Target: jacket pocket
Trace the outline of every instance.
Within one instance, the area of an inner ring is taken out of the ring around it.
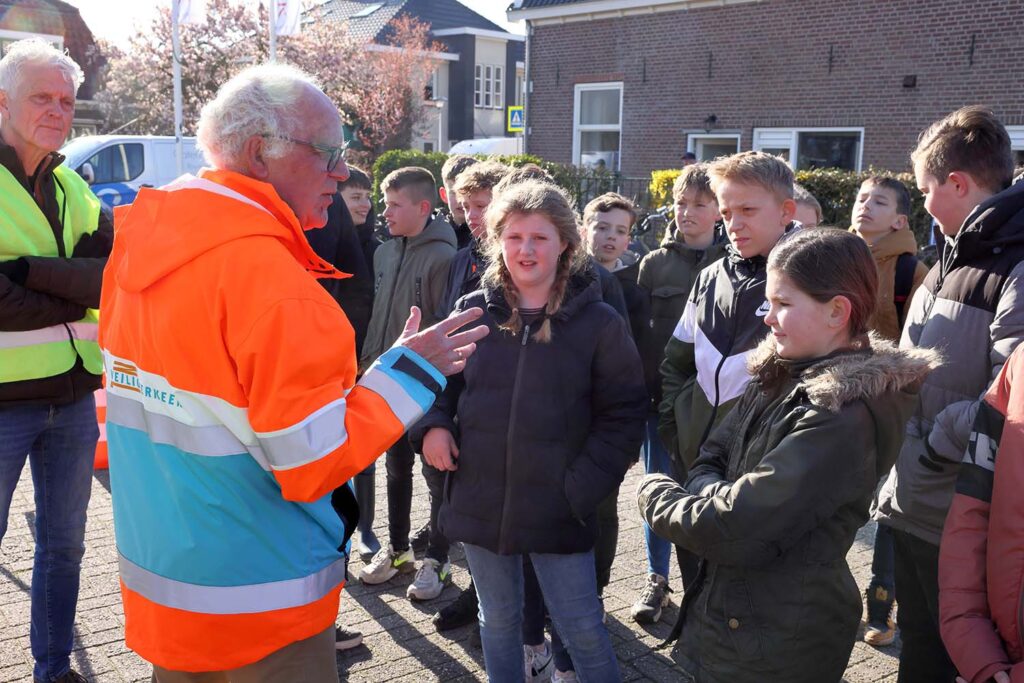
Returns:
[[[732,579],[725,584],[725,592],[723,598],[724,625],[730,642],[739,658],[748,661],[761,659],[763,655],[761,626],[755,615],[750,593],[746,580],[742,579]]]
[[[678,286],[664,286],[654,288],[651,292],[651,321],[666,320],[672,320],[673,326],[677,323],[685,307],[686,298],[689,294],[689,290]]]

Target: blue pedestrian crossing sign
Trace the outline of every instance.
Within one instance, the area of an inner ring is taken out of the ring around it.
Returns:
[[[509,106],[507,109],[507,131],[511,133],[524,132],[524,106]]]

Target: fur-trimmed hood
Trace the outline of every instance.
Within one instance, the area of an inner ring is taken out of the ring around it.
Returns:
[[[812,404],[835,414],[846,404],[856,400],[877,398],[888,392],[900,391],[919,384],[930,371],[943,363],[940,354],[930,349],[902,349],[872,333],[867,348],[860,350],[837,352],[823,358],[806,361],[789,361],[778,357],[773,337],[769,334],[750,355],[747,363],[749,372],[763,384],[773,385],[787,377],[798,378],[797,388],[803,390]]]

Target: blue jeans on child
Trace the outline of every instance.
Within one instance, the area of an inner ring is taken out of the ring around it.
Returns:
[[[891,599],[895,599],[895,572],[894,545],[892,528],[883,524],[878,524],[876,528],[871,569],[872,577],[869,586],[881,586],[885,588]]]
[[[571,655],[577,676],[581,681],[597,683],[621,680],[616,658],[607,630],[602,622],[602,609],[598,599],[593,552],[570,554],[529,554],[552,619]],[[479,599],[479,620],[486,669],[491,683],[523,680],[523,644],[522,629],[524,594],[522,555],[498,555],[478,546],[464,544],[465,553],[473,575]]]
[[[645,440],[642,445],[642,457],[645,473],[650,474],[654,473],[671,474],[671,469],[670,457],[657,432],[658,420],[658,414],[650,414],[647,420]],[[672,544],[668,541],[658,536],[644,522],[644,535],[648,566],[648,572],[668,578]]]
[[[35,530],[36,546],[30,591],[31,603],[30,644],[35,663],[33,674],[37,680],[51,681],[65,674],[70,668],[69,657],[73,642],[73,628],[79,590],[80,571],[95,449],[99,434],[94,398],[91,394],[71,404],[0,407],[0,541],[6,532],[12,498],[27,457],[30,463],[35,499]]]

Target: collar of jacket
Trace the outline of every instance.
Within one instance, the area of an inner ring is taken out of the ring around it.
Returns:
[[[53,170],[63,162],[65,157],[58,152],[51,152],[42,160],[31,179],[25,174],[24,167],[14,148],[0,138],[0,162],[30,194],[34,194],[32,183],[35,179],[37,186],[39,181],[52,176]]]
[[[765,338],[751,354],[747,362],[748,370],[764,388],[780,387],[788,380],[796,381],[796,388],[803,391],[813,405],[833,413],[838,412],[843,405],[858,399],[870,399],[891,391],[897,391],[920,382],[933,369],[941,364],[941,355],[930,348],[902,349],[871,332],[866,343],[863,347],[837,350],[823,357],[791,361],[778,356],[774,340],[771,335]]]
[[[891,230],[882,236],[873,244],[869,245],[870,250],[876,261],[899,256],[905,253],[917,254],[917,243],[913,232],[908,227],[895,231]],[[854,227],[850,227],[849,232],[864,239],[860,232]]]
[[[659,246],[663,248],[674,250],[682,254],[692,254],[700,256],[713,247],[728,241],[725,234],[724,224],[721,219],[716,222],[713,231],[713,238],[711,243],[706,247],[699,249],[691,247],[684,242],[678,235],[678,227],[674,218],[668,225],[664,236]]]
[[[977,206],[968,217],[953,242],[951,248],[944,250],[943,271],[947,271],[978,256],[992,251],[996,253],[1010,246],[1024,243],[1024,182],[1018,181],[1005,190],[991,197]]]
[[[759,271],[763,271],[766,267],[768,257],[759,255],[748,258],[743,258],[730,242],[726,245],[727,259],[742,273],[746,275],[750,275]],[[783,237],[795,230],[801,229],[796,221],[791,221],[784,230]]]

